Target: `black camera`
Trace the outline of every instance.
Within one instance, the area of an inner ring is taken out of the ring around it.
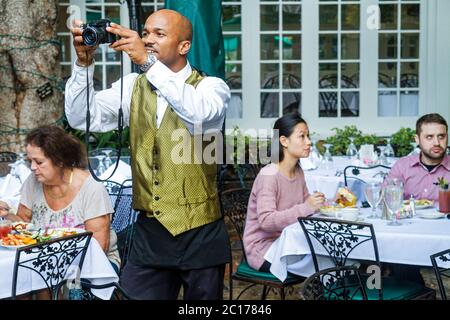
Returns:
[[[113,43],[116,39],[116,35],[106,31],[106,27],[110,26],[111,21],[107,19],[100,19],[102,20],[97,20],[81,25],[82,31],[82,35],[83,43],[87,46],[95,46],[100,44],[109,43]]]

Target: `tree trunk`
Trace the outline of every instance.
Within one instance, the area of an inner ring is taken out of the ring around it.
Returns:
[[[44,124],[53,124],[63,116],[62,92],[59,59],[60,44],[56,41],[57,13],[57,0],[0,0],[0,151],[7,150],[17,152],[24,151],[24,138],[29,130]],[[37,90],[48,83],[51,87],[52,92],[45,97],[40,97]]]

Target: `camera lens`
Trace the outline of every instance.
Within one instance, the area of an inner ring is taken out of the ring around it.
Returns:
[[[94,46],[98,44],[99,42],[99,36],[95,28],[88,27],[83,31],[82,35],[83,41],[85,45],[90,46]]]

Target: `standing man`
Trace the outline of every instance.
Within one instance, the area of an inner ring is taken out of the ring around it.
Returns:
[[[417,199],[426,199],[438,201],[439,187],[434,185],[438,177],[443,177],[447,180],[450,180],[450,157],[446,154],[448,139],[448,126],[446,120],[438,114],[433,113],[424,115],[417,120],[416,125],[416,133],[415,140],[421,151],[419,155],[416,154],[404,157],[398,160],[391,169],[387,179],[397,178],[404,183],[404,198],[408,200],[411,194]]]
[[[141,211],[135,226],[135,234],[129,259],[122,272],[121,283],[129,294],[139,299],[176,299],[182,285],[185,299],[222,299],[224,268],[231,256],[227,231],[220,213],[216,188],[216,165],[190,155],[190,162],[175,161],[180,135],[187,146],[194,146],[195,135],[212,129],[217,132],[221,129],[230,95],[229,89],[223,80],[213,77],[205,77],[191,67],[186,57],[191,45],[192,26],[188,19],[173,10],[159,10],[148,17],[141,37],[134,31],[113,23],[106,30],[120,37],[109,48],[127,53],[132,61],[140,66],[143,74],[132,73],[123,78],[123,100],[124,122],[129,125],[133,184],[133,209]],[[71,77],[66,84],[65,112],[71,126],[80,129],[85,129],[86,95],[86,66],[89,70],[90,84],[91,127],[93,131],[108,131],[116,128],[120,98],[120,82],[113,83],[112,88],[94,94],[92,76],[94,69],[93,56],[95,48],[84,46],[80,27],[74,27],[71,31],[74,37],[74,44],[78,58]]]

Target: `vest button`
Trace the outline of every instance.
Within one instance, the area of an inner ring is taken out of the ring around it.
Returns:
[[[154,147],[153,152],[154,155],[158,155],[158,150],[159,149],[155,148]]]
[[[160,211],[158,210],[154,212],[155,215],[159,215],[160,213]]]
[[[153,168],[156,172],[158,170],[158,166],[156,165],[154,165]]]
[[[160,198],[159,196],[155,196],[154,198],[157,202]]]
[[[154,181],[155,186],[156,185],[159,185],[159,181],[155,180],[157,181]]]

